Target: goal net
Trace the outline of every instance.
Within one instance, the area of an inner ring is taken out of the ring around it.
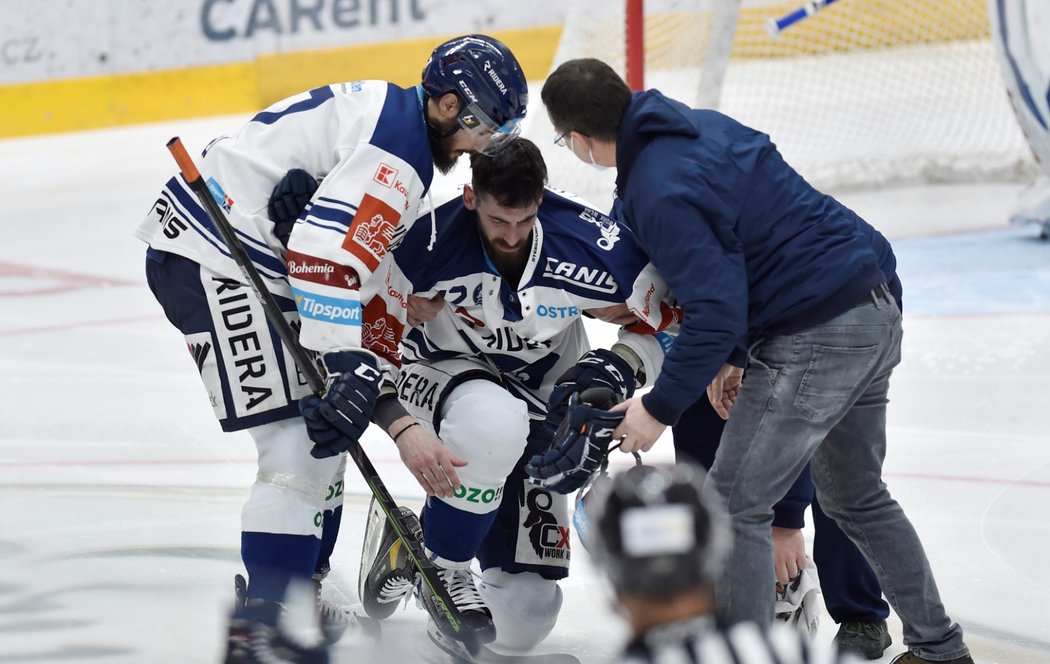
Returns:
[[[629,65],[627,53],[644,53],[644,87],[657,89],[692,106],[716,108],[746,124],[769,134],[789,162],[821,190],[837,190],[909,183],[1025,179],[1036,171],[1008,102],[990,35],[986,0],[840,0],[772,37],[766,28],[767,21],[798,9],[803,0],[644,0],[643,48],[626,47],[626,0],[572,0],[553,65],[578,57],[598,57],[625,75]],[[605,210],[612,201],[614,172],[598,173],[553,144],[554,135],[536,89],[523,132],[545,153],[553,185],[579,194]]]

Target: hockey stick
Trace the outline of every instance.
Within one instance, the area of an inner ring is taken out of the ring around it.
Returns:
[[[304,375],[311,390],[321,396],[325,390],[324,381],[310,356],[303,347],[252,263],[229,221],[213,196],[178,136],[166,143],[183,176],[218,229],[232,256],[263,307],[268,320],[292,355],[295,362]],[[460,635],[462,623],[459,611],[438,575],[437,567],[424,553],[415,539],[411,536],[409,526],[360,444],[349,447],[348,453],[355,463],[424,581],[433,594],[436,604],[455,632]],[[463,641],[474,652],[480,644]]]
[[[770,36],[776,38],[782,31],[795,24],[805,19],[837,1],[838,0],[809,0],[805,4],[791,12],[779,18],[771,18],[766,21],[766,29]]]

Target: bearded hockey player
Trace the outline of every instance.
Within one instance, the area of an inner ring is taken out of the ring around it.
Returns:
[[[367,426],[380,385],[379,359],[361,346],[361,289],[367,287],[384,256],[408,230],[437,170],[449,171],[462,153],[497,150],[515,138],[527,104],[527,85],[516,59],[502,43],[481,34],[454,39],[436,48],[423,71],[421,85],[404,89],[383,81],[357,81],[324,86],[281,101],[259,113],[237,132],[213,140],[198,163],[212,194],[229,217],[257,269],[291,321],[301,325],[301,344],[320,355],[329,388],[324,399],[312,395],[289,359],[211,221],[181,176],[170,179],[135,235],[149,244],[146,265],[148,282],[172,324],[183,333],[223,431],[248,430],[257,447],[259,471],[242,514],[241,555],[249,579],[237,579],[238,599],[229,633],[227,662],[326,662],[326,650],[292,643],[277,627],[287,587],[296,579],[320,581],[326,572],[340,522],[345,452]],[[312,211],[292,233],[292,223],[275,223],[281,200],[270,201],[275,185],[292,168],[324,181],[313,195]],[[329,606],[321,606],[329,618],[346,620]]]
[[[391,362],[401,361],[396,393],[411,418],[399,419],[393,428],[401,455],[429,495],[422,512],[422,536],[427,555],[440,566],[443,580],[478,640],[509,649],[528,649],[544,639],[555,623],[562,602],[558,580],[566,576],[569,562],[569,528],[565,497],[525,482],[523,460],[548,446],[551,439],[546,404],[553,391],[569,393],[592,384],[605,385],[626,397],[657,374],[663,355],[661,341],[677,319],[662,281],[626,231],[605,215],[545,187],[546,169],[537,146],[521,138],[495,156],[471,155],[472,181],[457,197],[435,208],[436,237],[433,241],[424,223],[416,224],[389,258],[384,286],[365,307],[366,334],[375,349],[384,338]],[[361,597],[371,616],[386,618],[410,589],[414,575],[382,514],[373,506],[362,560]],[[634,324],[633,331],[623,330],[613,350],[590,351],[581,319],[587,309]],[[445,304],[435,318],[404,332],[408,294],[426,297],[441,294]],[[432,616],[428,632],[437,645],[462,658],[468,656],[432,604],[427,588],[418,589]],[[437,446],[467,463],[459,467],[408,463],[412,458],[433,457]],[[477,586],[469,567],[475,558],[484,572]],[[550,424],[560,422],[565,409],[550,415]]]
[[[457,471],[460,483],[452,496],[431,496],[422,510],[423,538],[428,554],[442,569],[452,595],[466,612],[492,616],[496,646],[526,650],[545,638],[555,623],[562,601],[557,581],[568,573],[569,527],[565,497],[525,482],[523,460],[550,444],[546,405],[553,391],[570,392],[592,383],[608,385],[624,398],[657,373],[663,352],[658,336],[623,331],[614,350],[590,351],[582,322],[583,311],[625,303],[642,320],[638,327],[646,333],[664,329],[675,322],[675,313],[666,303],[666,288],[623,228],[600,213],[543,187],[547,173],[538,149],[523,138],[494,157],[472,156],[472,184],[464,188],[462,197],[438,208],[438,241],[428,254],[423,233],[410,233],[395,253],[391,272],[402,272],[404,289],[425,296],[443,292],[445,306],[436,318],[408,332],[402,342],[403,363],[398,381],[400,401],[413,417],[467,464]],[[457,646],[435,622],[429,631],[435,641],[453,651]],[[476,557],[484,573],[476,590],[469,565]],[[550,423],[560,422],[563,412],[550,414]],[[363,597],[371,595],[366,577]],[[379,555],[375,560],[382,565],[389,559]]]

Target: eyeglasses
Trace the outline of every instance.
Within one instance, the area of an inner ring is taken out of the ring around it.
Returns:
[[[568,147],[566,142],[566,138],[571,134],[572,130],[568,130],[557,136],[554,140],[554,145],[561,147]]]

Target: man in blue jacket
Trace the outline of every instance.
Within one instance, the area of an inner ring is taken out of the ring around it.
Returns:
[[[771,622],[772,509],[810,460],[820,503],[864,553],[903,624],[908,651],[893,661],[902,664],[933,662],[972,663],[960,629],[945,613],[924,549],[908,519],[880,479],[886,447],[885,420],[889,377],[900,359],[901,318],[862,219],[834,199],[815,190],[782,159],[769,137],[712,110],[694,110],[653,90],[633,94],[618,74],[600,60],[581,59],[565,62],[547,79],[541,95],[559,138],[580,159],[599,168],[616,167],[618,204],[622,218],[664,277],[685,313],[678,337],[651,392],[620,404],[626,415],[616,432],[625,451],[646,450],[704,393],[727,423],[710,478],[723,497],[733,520],[735,555],[718,589],[719,611],[727,621]]]
[[[807,466],[782,499],[773,506],[772,535],[777,583],[783,584],[806,567],[806,552],[801,530],[805,522],[805,509],[812,505],[813,531],[813,557],[819,572],[821,594],[828,613],[839,628],[834,640],[840,651],[856,653],[868,659],[878,659],[892,642],[886,623],[890,608],[883,599],[877,576],[858,548],[824,512],[815,496],[810,470]],[[686,409],[672,429],[676,460],[696,462],[708,471],[712,467],[725,422],[704,395]],[[874,228],[855,216],[858,230],[867,236],[879,259],[879,265],[897,306],[902,307],[902,285],[896,273],[896,258],[888,241]]]

